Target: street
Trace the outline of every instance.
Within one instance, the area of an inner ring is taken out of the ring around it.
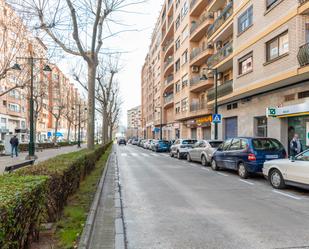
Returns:
[[[297,189],[275,190],[260,176],[256,176],[247,180],[240,179],[236,173],[227,171],[214,172],[208,167],[203,167],[199,164],[171,158],[165,153],[157,153],[134,146],[117,146],[117,152],[122,190],[127,243],[129,249],[223,249],[264,249],[287,248],[309,248],[309,192]]]

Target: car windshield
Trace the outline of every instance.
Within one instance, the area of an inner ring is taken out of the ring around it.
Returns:
[[[213,141],[208,143],[210,144],[212,148],[218,148],[222,143],[222,141]]]
[[[198,140],[183,140],[182,144],[195,144],[197,141]]]
[[[302,153],[296,157],[296,160],[303,161],[309,161],[309,150],[306,151]]]
[[[257,138],[259,139],[254,139],[252,140],[253,148],[258,151],[275,151],[282,150],[284,149],[281,143],[275,139],[265,138]]]

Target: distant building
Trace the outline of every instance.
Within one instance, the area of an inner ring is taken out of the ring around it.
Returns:
[[[127,137],[142,137],[143,135],[141,123],[141,106],[138,106],[127,111]]]

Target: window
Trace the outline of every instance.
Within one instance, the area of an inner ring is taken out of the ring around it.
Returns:
[[[180,0],[176,0],[176,10],[178,8],[180,4]]]
[[[278,0],[266,0],[266,8],[267,10],[271,8],[271,7],[275,5],[276,2],[278,2]]]
[[[255,132],[255,136],[258,137],[267,137],[267,117],[265,116],[261,117],[255,117],[255,127],[256,125]]]
[[[180,112],[180,102],[177,102],[175,106],[175,110],[176,114],[179,114]]]
[[[233,140],[229,149],[230,150],[240,150],[240,139],[233,139]]]
[[[188,38],[190,33],[189,31],[189,27],[188,24],[184,30],[183,29],[182,36],[182,43]]]
[[[181,89],[181,84],[179,80],[177,83],[176,81],[175,87],[175,91],[176,93],[180,91]]]
[[[251,51],[250,53],[246,55],[238,60],[239,66],[239,75],[245,74],[251,72],[253,69],[253,54]]]
[[[188,106],[187,108],[188,99],[186,98],[182,100],[181,103],[181,110],[182,112],[187,111]]]
[[[222,145],[222,149],[226,151],[226,149],[227,151],[232,141],[232,139],[229,139],[225,141]]]
[[[186,15],[188,12],[189,8],[188,4],[188,0],[186,0],[184,3],[184,4],[181,10],[181,19],[183,19]]]
[[[180,59],[178,59],[175,64],[175,70],[176,72],[180,70]]]
[[[8,106],[10,111],[16,112],[20,112],[20,106],[17,104],[12,104],[10,102]]]
[[[289,45],[288,32],[284,32],[284,33],[276,37],[270,41],[266,43],[267,55],[267,61],[270,61],[275,59],[282,55],[283,55],[289,51]]]
[[[298,93],[298,97],[299,99],[304,98],[309,98],[309,91],[303,91],[305,92],[300,92]]]
[[[250,6],[238,19],[238,34],[242,33],[243,32],[251,26],[253,22],[253,6]]]
[[[296,160],[303,161],[309,161],[309,151],[307,151],[303,153],[296,157]]]
[[[180,25],[180,15],[178,15],[175,22],[176,30]]]
[[[253,139],[252,142],[254,150],[261,151],[274,151],[283,150],[284,148],[283,146],[278,140],[270,138],[255,138],[257,139]]]
[[[186,50],[182,55],[182,65],[186,64],[188,61],[188,50]]]
[[[180,38],[179,36],[175,43],[176,50],[178,50],[180,47]]]
[[[188,84],[188,74],[187,74],[183,76],[182,79],[182,88],[186,87]]]

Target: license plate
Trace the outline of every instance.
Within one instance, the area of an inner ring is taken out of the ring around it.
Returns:
[[[278,155],[266,155],[266,159],[278,159]]]

